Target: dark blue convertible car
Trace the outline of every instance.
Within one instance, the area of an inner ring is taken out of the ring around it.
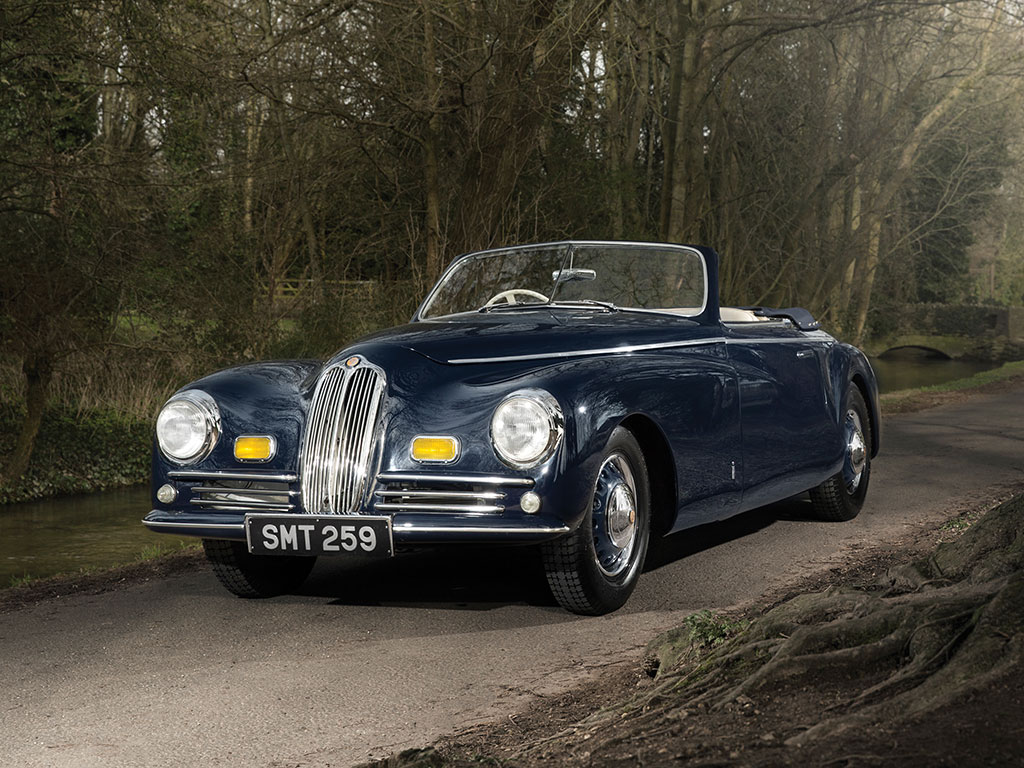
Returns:
[[[628,242],[561,242],[475,252],[455,259],[408,324],[363,338],[328,360],[257,363],[224,370],[193,382],[172,396],[158,416],[153,459],[153,508],[144,521],[154,531],[201,537],[215,573],[227,589],[245,598],[277,595],[298,588],[319,556],[391,556],[405,545],[524,543],[540,546],[549,586],[559,603],[572,612],[600,615],[624,604],[642,569],[650,538],[721,519],[809,490],[815,515],[833,521],[853,519],[863,504],[880,436],[876,380],[864,354],[822,331],[806,311],[718,306],[718,255],[709,248]]]

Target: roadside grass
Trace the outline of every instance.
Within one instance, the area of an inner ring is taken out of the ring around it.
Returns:
[[[62,572],[45,576],[34,576],[30,573],[12,576],[6,586],[0,586],[0,590],[9,589],[27,588],[43,583],[53,583],[87,577],[103,577],[130,566],[155,563],[181,555],[201,552],[202,546],[199,540],[183,540],[169,543],[161,542],[146,546],[136,554],[125,561],[105,566],[84,566],[76,570]]]
[[[202,546],[201,541],[197,539],[191,540],[183,540],[170,543],[162,542],[146,546],[137,554],[132,562],[139,563],[145,562],[184,552],[196,551],[197,552],[202,550]]]
[[[26,586],[37,580],[30,573],[26,573],[21,576],[12,576],[8,585],[8,588],[16,588]]]

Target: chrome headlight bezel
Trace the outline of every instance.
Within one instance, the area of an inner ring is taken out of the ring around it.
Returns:
[[[221,418],[219,408],[213,397],[201,390],[189,390],[171,397],[164,405],[157,418],[156,429],[157,442],[162,455],[170,461],[179,465],[193,464],[206,458],[216,445],[221,433]],[[161,431],[161,420],[169,407],[174,406],[180,408],[182,404],[191,409],[202,421],[204,433],[201,437],[198,448],[189,454],[177,454],[171,451],[165,443],[165,438]]]
[[[509,393],[494,409],[490,423],[490,440],[492,448],[499,459],[508,466],[517,469],[527,469],[535,467],[547,461],[554,453],[561,441],[564,431],[564,415],[555,397],[545,390],[535,389],[524,389]],[[500,433],[499,414],[512,402],[519,400],[526,401],[536,408],[535,414],[544,421],[538,425],[542,434],[546,431],[546,439],[541,450],[530,456],[516,456],[508,449],[507,438]]]

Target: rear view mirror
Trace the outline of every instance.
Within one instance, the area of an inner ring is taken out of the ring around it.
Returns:
[[[595,280],[597,276],[596,271],[591,269],[573,268],[567,268],[565,269],[557,270],[552,273],[552,279],[556,282],[591,281]]]

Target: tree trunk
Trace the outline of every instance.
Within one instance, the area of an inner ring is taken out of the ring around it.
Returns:
[[[675,125],[671,164],[666,156],[666,185],[663,189],[663,195],[669,195],[667,203],[662,205],[662,230],[666,241],[680,243],[697,241],[706,193],[704,148],[706,141],[704,134],[703,111],[699,106],[707,87],[707,82],[704,19],[706,13],[705,0],[689,0],[678,13],[676,28],[680,46],[673,56],[672,88],[675,99],[670,105]]]
[[[30,355],[24,358],[22,367],[26,378],[26,416],[16,442],[15,447],[0,475],[0,485],[9,484],[20,478],[28,468],[39,430],[52,376],[52,365],[46,356]]]
[[[438,112],[440,97],[438,82],[432,11],[424,1],[421,5],[424,16],[424,56],[425,85],[429,116],[423,143],[426,198],[426,272],[424,282],[429,285],[436,281],[441,272],[440,199],[440,186],[438,164],[438,153],[440,120]]]

